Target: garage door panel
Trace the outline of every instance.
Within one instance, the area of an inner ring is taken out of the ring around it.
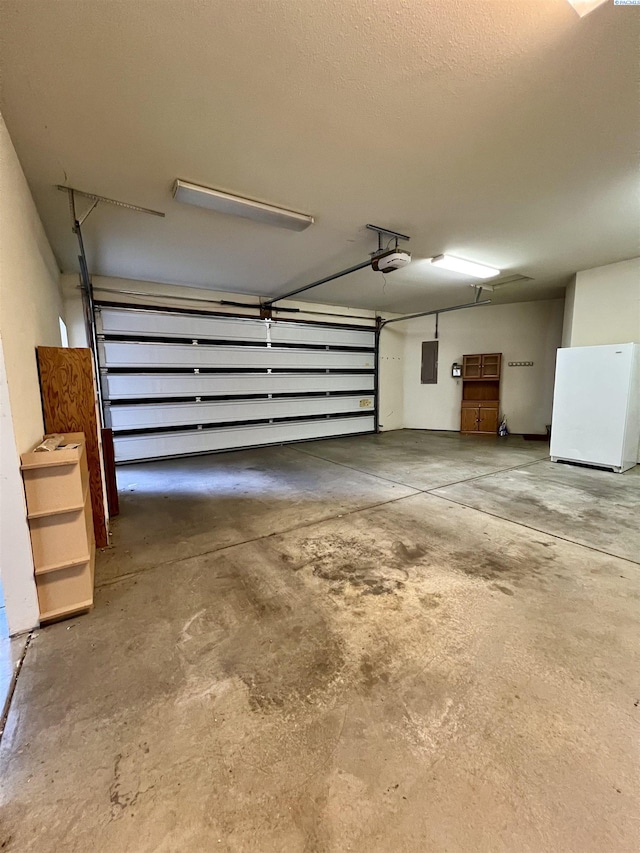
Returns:
[[[167,403],[136,405],[110,405],[111,424],[114,431],[163,428],[204,424],[243,422],[273,418],[303,418],[325,414],[356,413],[364,409],[372,410],[374,402],[373,395],[360,396],[284,398],[257,400],[208,401],[188,403]]]
[[[369,328],[339,327],[306,323],[294,323],[276,320],[268,322],[260,319],[225,317],[185,313],[113,307],[101,307],[97,315],[97,333],[112,336],[126,336],[140,339],[170,337],[191,339],[257,342],[266,343],[269,338],[273,344],[329,346],[353,348],[375,348],[375,332]]]
[[[108,368],[174,368],[178,367],[197,368],[255,368],[270,369],[277,368],[340,369],[373,369],[375,365],[374,353],[291,348],[215,346],[160,343],[134,343],[118,341],[106,341],[100,345],[102,365]]]
[[[339,323],[301,323],[204,314],[144,307],[101,305],[98,312],[99,357],[106,421],[113,429],[117,462],[213,451],[374,431],[376,427],[376,330]]]
[[[267,327],[265,321],[254,319],[214,317],[203,315],[102,307],[97,317],[98,333],[115,336],[124,335],[140,338],[167,337],[194,339],[253,341],[263,343],[267,343]]]
[[[262,424],[204,430],[179,431],[138,436],[114,437],[115,462],[128,462],[162,457],[236,449],[240,448],[370,432],[374,430],[374,416],[364,417],[321,419],[307,422]]]
[[[362,391],[373,391],[375,382],[373,373],[348,374],[330,373],[307,374],[301,373],[232,373],[210,374],[182,373],[170,374],[156,373],[128,374],[108,373],[104,378],[105,397],[110,400],[210,396],[219,396],[247,394],[308,393]]]
[[[372,350],[375,346],[375,333],[369,329],[334,328],[325,326],[309,326],[302,324],[283,323],[275,321],[271,324],[270,337],[273,345],[287,344],[291,345],[300,344],[324,346],[368,348]]]

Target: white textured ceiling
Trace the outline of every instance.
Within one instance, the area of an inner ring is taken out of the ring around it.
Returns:
[[[640,8],[604,5],[581,21],[566,0],[102,0],[1,0],[2,109],[62,270],[77,270],[76,245],[70,232],[66,197],[54,188],[59,182],[167,212],[164,220],[101,205],[87,219],[85,236],[93,273],[186,284],[269,296],[364,260],[375,242],[363,226],[369,221],[410,233],[414,259],[448,252],[532,277],[533,283],[508,286],[495,295],[498,301],[559,295],[570,273],[639,254],[639,213],[637,188],[640,111],[638,96]],[[387,277],[368,269],[311,292],[309,300],[398,311],[415,311],[467,300],[474,295],[463,278],[416,263]],[[317,223],[305,232],[295,233],[178,204],[170,195],[176,176],[313,214]]]

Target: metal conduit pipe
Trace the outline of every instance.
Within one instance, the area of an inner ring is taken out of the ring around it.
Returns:
[[[491,299],[486,299],[488,300],[477,301],[461,305],[442,308],[417,313],[387,320],[383,320],[381,323],[381,328],[382,328],[390,324],[417,318],[454,311],[477,307],[483,305],[491,304]]]
[[[263,303],[262,307],[267,308],[271,308],[275,303],[292,297],[306,291],[344,276],[367,267],[371,266],[371,257],[363,262],[323,278],[301,287],[288,292],[280,296],[267,300]]]

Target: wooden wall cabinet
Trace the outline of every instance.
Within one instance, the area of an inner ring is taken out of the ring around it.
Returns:
[[[21,455],[21,467],[23,475],[41,623],[56,620],[90,609],[93,604],[95,545],[86,444],[82,433],[65,434],[65,445],[79,445],[75,447],[65,447],[49,452],[30,452]]]
[[[502,357],[500,353],[476,354],[463,356],[463,365],[462,372],[463,388],[461,410],[461,432],[467,434],[497,434],[499,424],[501,361]]]
[[[463,380],[479,380],[484,379],[499,380],[501,373],[501,360],[502,356],[499,352],[498,353],[484,354],[467,355],[463,356],[463,365],[462,376]]]

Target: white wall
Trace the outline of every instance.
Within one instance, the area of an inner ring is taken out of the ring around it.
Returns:
[[[439,315],[439,356],[438,383],[434,385],[421,385],[420,378],[422,340],[434,340],[435,317],[428,317],[407,321],[404,364],[404,426],[408,428],[442,430],[460,430],[461,381],[451,377],[451,364],[462,361],[463,354],[498,352],[503,353],[503,367],[501,388],[501,412],[507,415],[510,432],[518,433],[544,433],[546,425],[551,422],[551,413],[556,352],[561,343],[563,312],[563,300],[543,301],[484,306]],[[534,367],[508,367],[508,361],[534,361]]]
[[[2,414],[2,537],[0,541],[0,572],[5,595],[7,616],[11,633],[27,630],[37,624],[38,613],[23,488],[18,465],[18,455],[30,449],[42,436],[44,431],[35,350],[36,345],[60,345],[59,317],[62,312],[58,267],[45,235],[17,156],[3,120],[0,115],[0,321],[4,358]]]
[[[577,273],[574,288],[569,302],[565,325],[564,346],[604,345],[631,342],[640,342],[640,257],[621,262],[583,271]]]
[[[160,283],[96,276],[92,276],[96,300],[125,302],[131,304],[145,304],[220,311],[237,314],[238,308],[215,304],[217,299],[256,304],[257,298],[249,296]],[[402,364],[404,335],[399,331],[384,330],[381,341],[380,364],[380,421],[384,430],[401,428],[403,419]],[[321,322],[331,322],[332,317],[339,322],[368,323],[375,317],[375,311],[332,306],[320,303],[309,303],[287,300],[280,307],[299,308],[301,313],[291,314],[274,312],[280,319],[293,318]],[[77,275],[63,275],[61,279],[64,298],[64,316],[71,346],[80,347],[88,345]],[[121,291],[144,292],[145,296],[135,296]],[[335,318],[336,314],[344,316]]]
[[[36,595],[29,530],[26,518],[26,505],[12,420],[12,413],[1,337],[0,339],[0,573],[10,634],[15,634],[28,630],[37,625],[39,614]]]
[[[592,346],[632,342],[640,343],[640,257],[583,271],[577,273],[573,287],[568,289],[563,332],[563,346]],[[638,457],[640,463],[640,447]]]
[[[43,436],[43,423],[35,349],[37,345],[61,346],[59,318],[63,311],[57,264],[46,237],[18,159],[5,125],[0,116],[0,328],[3,338],[6,368],[18,453],[25,452]]]

